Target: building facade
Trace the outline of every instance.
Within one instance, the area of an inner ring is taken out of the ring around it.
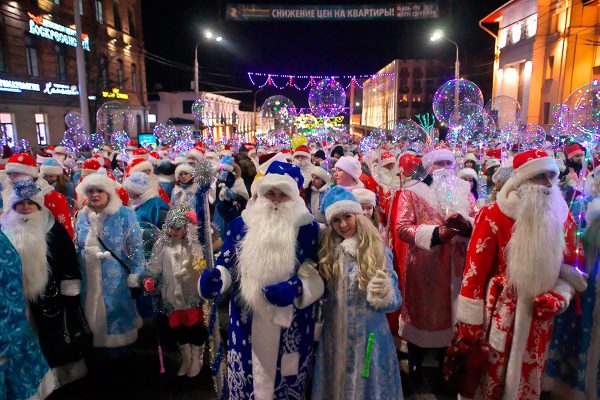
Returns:
[[[240,101],[220,95],[206,92],[200,92],[205,101],[203,124],[204,124],[203,135],[212,135],[212,139],[215,143],[231,139],[236,135],[241,136],[245,142],[253,142],[256,125],[255,113],[251,111],[240,111]],[[192,105],[195,99],[195,93],[191,91],[187,92],[158,92],[149,94],[149,114],[150,126],[152,130],[157,123],[164,123],[169,119],[179,128],[183,125],[194,125],[194,117],[192,110]]]
[[[142,38],[141,0],[20,0],[0,2],[0,130],[6,140],[10,139],[14,143],[24,138],[34,147],[60,143],[66,129],[64,118],[68,112],[79,111],[79,96],[76,60],[76,39],[73,10],[73,1],[79,1],[82,26],[84,54],[86,68],[90,126],[94,129],[96,112],[103,103],[109,101],[124,102],[130,106],[134,115],[134,131],[129,133],[131,137],[148,130],[146,83],[144,56],[144,44]]]
[[[444,83],[443,75],[447,72],[447,67],[439,60],[406,60],[396,59],[377,72],[377,74],[392,74],[388,76],[379,77],[374,82],[372,78],[365,81],[363,85],[362,102],[362,113],[361,122],[363,126],[372,127],[378,127],[396,120],[410,118],[417,114],[431,112],[431,106],[434,94],[438,87]]]
[[[493,96],[506,95],[516,98],[521,106],[521,118],[523,123],[534,123],[547,126],[553,124],[552,109],[554,105],[562,103],[573,91],[595,79],[600,79],[600,9],[598,0],[511,0],[480,21],[480,26],[495,38],[494,70]],[[485,24],[493,24],[489,29]]]

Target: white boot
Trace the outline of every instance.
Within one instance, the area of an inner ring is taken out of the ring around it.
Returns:
[[[187,377],[193,377],[197,376],[202,368],[203,362],[204,345],[198,346],[191,345],[191,365],[187,373]]]
[[[187,374],[190,368],[192,361],[191,344],[184,344],[179,346],[182,360],[180,368],[177,374],[179,376],[183,376]]]

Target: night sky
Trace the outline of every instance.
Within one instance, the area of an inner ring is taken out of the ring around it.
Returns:
[[[200,81],[224,86],[204,84],[201,89],[210,91],[240,89],[254,89],[245,74],[249,71],[287,74],[342,75],[374,73],[395,58],[439,58],[453,66],[455,47],[448,42],[430,43],[429,34],[438,27],[459,44],[461,53],[461,76],[474,81],[482,88],[486,99],[490,97],[494,41],[492,37],[478,27],[478,21],[505,2],[501,0],[440,0],[440,19],[407,21],[329,22],[238,22],[225,20],[226,0],[143,0],[142,5],[145,47],[148,52],[180,64],[184,69],[174,68],[150,60],[146,62],[148,91],[155,91],[161,85],[164,90],[189,90],[193,75],[192,71],[194,45],[199,42]],[[280,1],[231,1],[241,3],[306,4],[377,4],[398,2],[381,0],[370,1],[328,0]],[[299,92],[295,90],[279,91],[273,88],[258,93],[258,105],[269,95],[278,94],[288,95],[301,107],[306,106],[308,92]],[[205,28],[220,32],[225,39],[220,44],[205,40],[202,33]],[[253,94],[229,96],[241,99],[246,109],[252,106]],[[447,74],[450,78],[454,71],[449,69]]]

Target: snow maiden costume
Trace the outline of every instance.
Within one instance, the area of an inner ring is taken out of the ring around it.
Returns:
[[[214,270],[205,270],[199,283],[200,294],[206,299],[231,288],[231,293],[227,364],[229,399],[303,399],[312,357],[314,332],[313,305],[321,296],[325,287],[314,263],[317,257],[318,225],[305,207],[298,193],[303,181],[299,167],[274,161],[258,184],[256,201],[228,226],[223,247]],[[274,187],[288,195],[290,199],[277,205],[263,196]]]
[[[142,250],[134,253],[140,258],[132,260],[126,256],[123,246],[124,235],[137,221],[134,211],[123,206],[116,192],[115,182],[102,173],[88,175],[81,183],[84,194],[94,187],[109,194],[109,202],[102,211],[96,212],[87,205],[78,213],[76,224],[76,249],[82,272],[82,300],[86,317],[93,334],[93,346],[103,348],[115,348],[129,345],[136,341],[142,322],[136,310],[135,301],[131,298],[130,287],[138,287],[138,276],[143,270]],[[111,254],[111,250],[126,266],[121,265]],[[143,241],[139,236],[140,247]]]
[[[397,357],[393,339],[385,314],[400,307],[401,299],[396,276],[392,266],[392,256],[389,250],[383,251],[383,244],[376,229],[367,218],[362,215],[362,207],[351,193],[339,186],[330,190],[324,200],[324,208],[329,228],[334,217],[348,213],[357,214],[357,231],[352,238],[343,239],[329,230],[325,233],[321,251],[321,268],[330,258],[325,254],[330,243],[331,257],[338,262],[329,267],[333,275],[328,278],[328,289],[323,311],[324,320],[322,335],[318,346],[312,392],[312,400],[395,400],[403,398]],[[381,246],[381,258],[385,265],[380,265],[368,282],[362,282],[362,273],[358,260],[366,258],[358,253],[365,243],[359,243],[359,240],[376,242],[371,246]]]
[[[194,206],[195,204],[195,195],[197,187],[193,180],[191,176],[193,172],[193,166],[187,163],[181,163],[175,170],[175,185],[172,191],[171,198],[171,203],[173,204],[181,202],[186,202]],[[190,179],[187,183],[181,182],[179,175],[183,172],[190,174]]]
[[[41,350],[38,340],[32,331],[26,317],[25,304],[22,283],[21,258],[4,233],[0,232],[0,395],[0,399],[13,400],[43,400],[56,388],[55,378]]]
[[[67,232],[61,224],[57,222],[43,205],[44,201],[42,190],[36,183],[29,181],[15,182],[8,209],[2,216],[2,228],[21,256],[23,268],[23,287],[31,317],[31,324],[38,337],[45,356],[56,377],[59,386],[69,383],[84,376],[87,370],[83,357],[88,346],[87,339],[91,337],[80,308],[80,298],[81,276],[73,244]],[[14,209],[17,204],[26,201],[34,202],[37,206],[37,211],[26,214],[20,214]]]

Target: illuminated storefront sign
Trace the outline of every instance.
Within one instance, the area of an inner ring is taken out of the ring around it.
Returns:
[[[0,79],[0,91],[13,92],[17,93],[21,93],[24,91],[33,91],[40,92],[40,85],[36,83],[20,81],[16,81],[10,80]]]
[[[56,94],[71,95],[79,95],[78,89],[76,85],[67,85],[48,82],[45,87],[43,92],[50,95]]]
[[[42,16],[38,16],[28,13],[30,18],[29,23],[29,33],[38,36],[74,47],[77,47],[76,33],[75,29],[64,26],[47,19]],[[90,42],[88,34],[82,34],[82,45],[85,50],[90,51]]]
[[[343,124],[344,116],[337,116],[332,118],[328,118],[326,121],[320,117],[316,117],[311,114],[301,114],[296,117],[294,124],[296,128],[300,130],[321,128],[322,127],[337,127]]]
[[[102,97],[107,98],[113,98],[126,100],[129,99],[128,94],[122,93],[119,92],[121,91],[117,88],[113,88],[112,91],[103,91],[102,93]]]

